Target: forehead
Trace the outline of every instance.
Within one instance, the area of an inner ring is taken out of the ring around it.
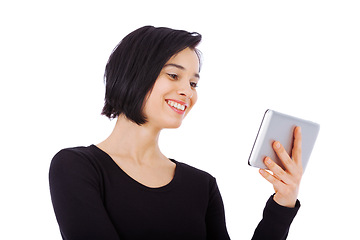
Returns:
[[[177,65],[183,67],[182,71],[183,70],[192,71],[190,72],[198,73],[199,71],[199,60],[198,56],[195,51],[189,48],[187,48],[172,56],[165,65],[164,67]]]

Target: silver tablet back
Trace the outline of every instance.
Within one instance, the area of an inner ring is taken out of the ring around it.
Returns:
[[[265,113],[257,136],[249,158],[248,164],[255,167],[266,169],[268,169],[263,162],[265,157],[268,156],[280,166],[284,168],[280,160],[277,156],[272,147],[272,143],[275,141],[280,141],[290,156],[293,144],[293,133],[296,126],[300,126],[302,134],[302,160],[303,170],[305,170],[317,137],[320,127],[320,125],[316,123],[291,116],[268,109]]]

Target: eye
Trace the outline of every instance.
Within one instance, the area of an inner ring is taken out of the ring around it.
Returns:
[[[190,82],[190,86],[193,88],[199,87],[197,86],[199,85],[195,82]]]
[[[167,75],[174,80],[178,80],[179,78],[177,74],[173,74],[169,73]]]

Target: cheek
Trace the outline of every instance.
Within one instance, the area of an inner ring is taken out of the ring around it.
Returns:
[[[195,92],[192,97],[191,99],[191,103],[190,107],[189,107],[187,112],[188,112],[193,108],[197,101],[197,93]]]
[[[191,99],[192,105],[193,107],[196,103],[198,98],[197,93],[198,92],[195,92],[192,97]]]

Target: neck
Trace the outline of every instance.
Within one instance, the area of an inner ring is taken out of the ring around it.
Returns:
[[[146,124],[140,126],[127,119],[123,116],[119,116],[113,131],[109,137],[104,141],[96,145],[111,155],[124,157],[132,160],[140,164],[147,162],[160,160],[166,158],[162,154],[160,150],[158,145],[158,141],[160,133],[160,129],[155,129],[150,126]]]

